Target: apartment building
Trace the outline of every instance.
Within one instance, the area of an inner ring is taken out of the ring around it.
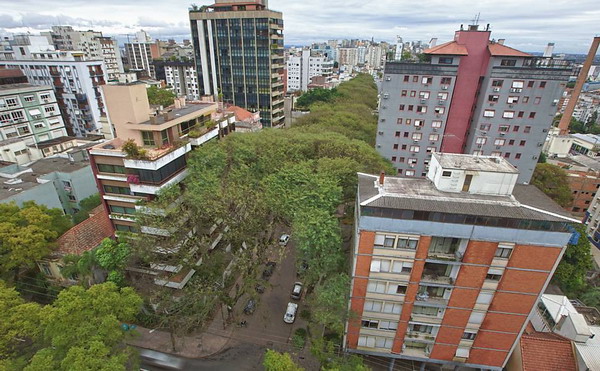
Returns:
[[[132,42],[125,43],[125,49],[129,70],[130,71],[138,73],[138,77],[146,76],[153,78],[155,77],[155,71],[154,66],[152,63],[153,58],[157,58],[160,56],[157,45],[153,43],[151,37],[143,30],[136,33],[136,35]]]
[[[283,125],[284,113],[283,86],[284,65],[283,22],[282,13],[268,9],[266,0],[216,0],[215,4],[190,10],[189,13],[199,81],[200,95],[212,95],[216,97],[221,94],[223,102],[238,106],[251,111],[260,111],[263,127],[274,127]]]
[[[568,223],[578,222],[534,186],[517,184],[518,170],[502,157],[433,153],[426,179],[367,175],[359,174],[352,271],[350,306],[351,314],[345,330],[344,346],[352,352],[453,366],[463,366],[500,371],[505,365],[542,293],[548,284],[572,235]]]
[[[0,122],[2,126],[0,130],[0,147],[6,141],[18,139],[23,142],[23,148],[11,153],[3,153],[1,158],[18,163],[30,162],[34,159],[26,146],[39,144],[50,139],[66,136],[67,133],[52,86],[37,86],[26,83],[0,85]]]
[[[70,26],[53,26],[50,32],[41,32],[57,50],[78,51],[83,52],[87,60],[103,60],[109,80],[118,80],[120,74],[124,73],[123,65],[117,41],[113,38],[103,36],[101,32],[90,30],[85,31],[79,30],[75,30]]]
[[[320,76],[324,77],[326,83],[330,80],[333,70],[333,61],[328,60],[328,58],[319,55],[315,57],[311,55],[312,51],[309,49],[303,49],[298,55],[290,56],[286,62],[287,68],[287,91],[307,91],[309,85],[314,77]]]
[[[198,84],[198,78],[194,62],[174,61],[162,61],[154,63],[156,68],[159,64],[164,70],[166,85],[179,97],[185,97],[189,100],[200,100],[200,94]]]
[[[345,65],[353,67],[359,63],[358,58],[358,53],[357,48],[353,47],[342,47],[337,49],[337,60],[340,66],[344,66]]]
[[[477,26],[470,26],[467,30],[456,31],[454,40],[423,51],[430,61],[423,63],[389,62],[385,66],[379,112],[378,133],[376,141],[378,151],[392,162],[399,175],[410,177],[422,177],[426,176],[432,152],[442,152],[501,156],[519,169],[519,183],[529,182],[557,108],[557,104],[573,68],[566,62],[559,60],[538,59],[531,55],[506,46],[503,40],[496,41],[490,40],[491,30],[479,30]]]

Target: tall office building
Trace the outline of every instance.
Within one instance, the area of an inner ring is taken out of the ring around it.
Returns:
[[[433,153],[427,179],[391,177],[359,174],[350,304],[351,315],[345,331],[345,347],[352,352],[438,364],[448,367],[470,366],[479,369],[499,371],[504,367],[559,262],[568,242],[575,242],[569,224],[578,222],[534,186],[517,184],[518,170],[502,157]]]
[[[531,55],[503,45],[504,40],[490,41],[490,30],[479,30],[477,26],[469,26],[468,30],[457,30],[454,40],[424,51],[430,61],[423,63],[390,62],[385,65],[378,124],[377,149],[381,154],[392,161],[399,175],[425,177],[432,152],[467,153],[472,154],[502,156],[519,169],[519,183],[529,182],[546,136],[556,112],[558,100],[572,71],[570,65],[563,61],[536,58]]]
[[[190,19],[201,95],[222,96],[223,101],[252,111],[259,111],[264,128],[283,124],[283,73],[284,68],[283,45],[283,21],[281,12],[269,10],[266,0],[217,0],[215,4],[190,10]]]

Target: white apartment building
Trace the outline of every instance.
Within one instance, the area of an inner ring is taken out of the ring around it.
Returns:
[[[185,97],[189,100],[200,100],[200,95],[198,85],[198,79],[195,64],[191,62],[170,61],[164,63],[165,73],[165,81],[168,87],[170,87],[178,97]]]
[[[304,48],[298,56],[289,56],[287,63],[287,69],[288,73],[287,78],[287,85],[288,91],[307,91],[312,78],[318,76],[330,77],[332,75],[333,67],[333,62],[322,56],[311,56],[311,50]]]
[[[150,36],[143,30],[136,33],[136,36],[133,42],[129,42],[125,44],[125,48],[130,71],[144,72],[150,77],[155,77],[155,71],[154,66],[152,63],[153,58],[152,55],[152,44]]]
[[[352,66],[356,66],[358,63],[358,55],[357,48],[347,48],[343,47],[345,48],[338,48],[337,59],[338,57],[337,62],[338,60],[340,66],[345,65]]]
[[[375,69],[379,69],[382,68],[383,64],[383,58],[384,54],[380,45],[375,45],[371,44],[368,48],[368,51],[366,61],[370,66],[371,67]]]

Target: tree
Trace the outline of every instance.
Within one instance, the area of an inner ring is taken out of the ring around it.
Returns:
[[[584,289],[586,285],[585,277],[588,271],[593,268],[593,263],[590,250],[590,243],[586,236],[585,225],[578,224],[573,226],[580,235],[577,244],[568,244],[567,248],[556,270],[553,278],[560,286],[567,295],[573,295]]]
[[[58,236],[66,231],[71,225],[68,218],[64,216],[60,210],[38,205],[32,202],[26,202],[21,209],[15,203],[7,204],[0,204],[0,274],[5,274],[12,270],[17,276],[21,267],[28,268],[35,266],[36,262],[46,256],[51,251]]]
[[[568,181],[567,174],[563,169],[555,165],[547,163],[538,163],[533,174],[531,182],[534,185],[561,206],[568,206],[572,201],[572,196]]]
[[[412,53],[410,51],[406,50],[407,51],[403,51],[402,54],[401,59],[404,60],[408,60],[412,59]]]
[[[133,355],[132,350],[123,343],[127,335],[121,327],[121,323],[132,321],[141,308],[142,299],[130,288],[119,289],[115,284],[110,282],[93,286],[87,290],[80,286],[73,286],[61,292],[54,303],[43,308],[43,338],[41,342],[42,348],[35,354],[26,370],[85,370],[96,369],[101,364],[105,364],[100,369],[104,370],[115,369],[125,369],[124,363],[129,362]]]
[[[73,220],[74,224],[78,224],[89,217],[89,213],[95,208],[100,205],[101,201],[99,192],[81,200],[79,204],[81,209],[73,215]]]
[[[150,105],[159,105],[165,107],[169,106],[173,104],[176,96],[172,91],[154,86],[152,86],[147,89],[148,98]]]
[[[120,286],[124,284],[124,276],[123,272],[127,265],[130,254],[130,248],[126,242],[117,242],[109,238],[105,238],[95,250],[95,259],[98,263],[99,266],[108,271],[108,280]]]
[[[296,102],[298,108],[309,109],[311,105],[317,102],[331,102],[334,98],[338,96],[337,89],[333,88],[334,89],[315,88],[304,93],[298,98]]]
[[[326,283],[319,286],[315,289],[314,300],[312,304],[312,315],[316,322],[332,330],[341,335],[343,332],[345,322],[348,317],[347,312],[348,297],[350,289],[350,278],[344,273],[329,277]]]
[[[268,349],[265,354],[263,364],[265,371],[300,371],[304,370],[304,369],[296,365],[293,361],[288,353],[280,353],[274,350]]]
[[[31,343],[41,335],[42,310],[40,305],[33,303],[26,303],[15,289],[7,287],[3,281],[0,281],[0,359],[12,357],[18,353],[26,352],[31,345]]]

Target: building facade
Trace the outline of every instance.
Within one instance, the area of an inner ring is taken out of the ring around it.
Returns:
[[[109,80],[118,80],[119,75],[124,72],[123,65],[117,41],[113,38],[103,36],[101,32],[90,30],[87,31],[75,30],[70,26],[53,26],[51,31],[40,33],[47,37],[50,43],[52,43],[57,50],[79,51],[84,53],[87,60],[97,60],[99,59],[104,61]]]
[[[166,85],[171,88],[177,97],[185,97],[189,100],[200,100],[200,94],[198,84],[198,78],[195,65],[193,62],[173,61],[160,62],[160,65],[164,66],[165,80]]]
[[[466,153],[470,154],[502,156],[519,169],[519,183],[529,182],[557,108],[557,104],[571,72],[571,66],[562,61],[542,60],[504,45],[500,42],[490,41],[490,30],[480,31],[477,26],[469,26],[468,30],[457,31],[453,41],[424,50],[430,62],[422,63],[389,62],[385,67],[379,114],[377,149],[385,157],[392,161],[399,175],[422,177],[426,176],[432,152]]]
[[[282,13],[267,9],[266,0],[238,0],[234,1],[218,0],[213,5],[193,10],[189,13],[197,67],[200,95],[212,95],[216,97],[221,95],[223,102],[235,105],[251,111],[259,111],[264,127],[279,126],[283,124],[283,77],[284,63],[283,24]]]
[[[345,329],[345,347],[352,352],[454,366],[466,366],[499,371],[504,367],[542,293],[548,284],[572,235],[567,224],[576,221],[534,186],[517,184],[518,170],[501,157],[433,153],[427,179],[391,177],[359,174],[351,292],[349,307],[352,313]]]
[[[9,68],[19,68],[27,78],[30,84],[53,87],[54,91],[68,134],[80,137],[90,134],[102,134],[103,117],[105,117],[104,102],[99,88],[106,83],[108,77],[102,60],[88,61],[81,58],[74,59],[50,60],[28,60],[0,61],[0,65]]]
[[[29,84],[12,84],[8,85],[0,85],[0,140],[21,139],[24,145],[36,145],[41,142],[51,139],[66,136],[67,133],[54,92],[51,86],[37,86]],[[24,149],[13,153],[14,162],[21,163],[32,160],[29,152]],[[2,153],[3,160],[6,154]]]
[[[313,77],[321,76],[325,78],[325,83],[330,79],[333,71],[333,62],[322,56],[311,56],[311,49],[303,49],[298,56],[290,56],[287,61],[287,91],[307,91]]]

